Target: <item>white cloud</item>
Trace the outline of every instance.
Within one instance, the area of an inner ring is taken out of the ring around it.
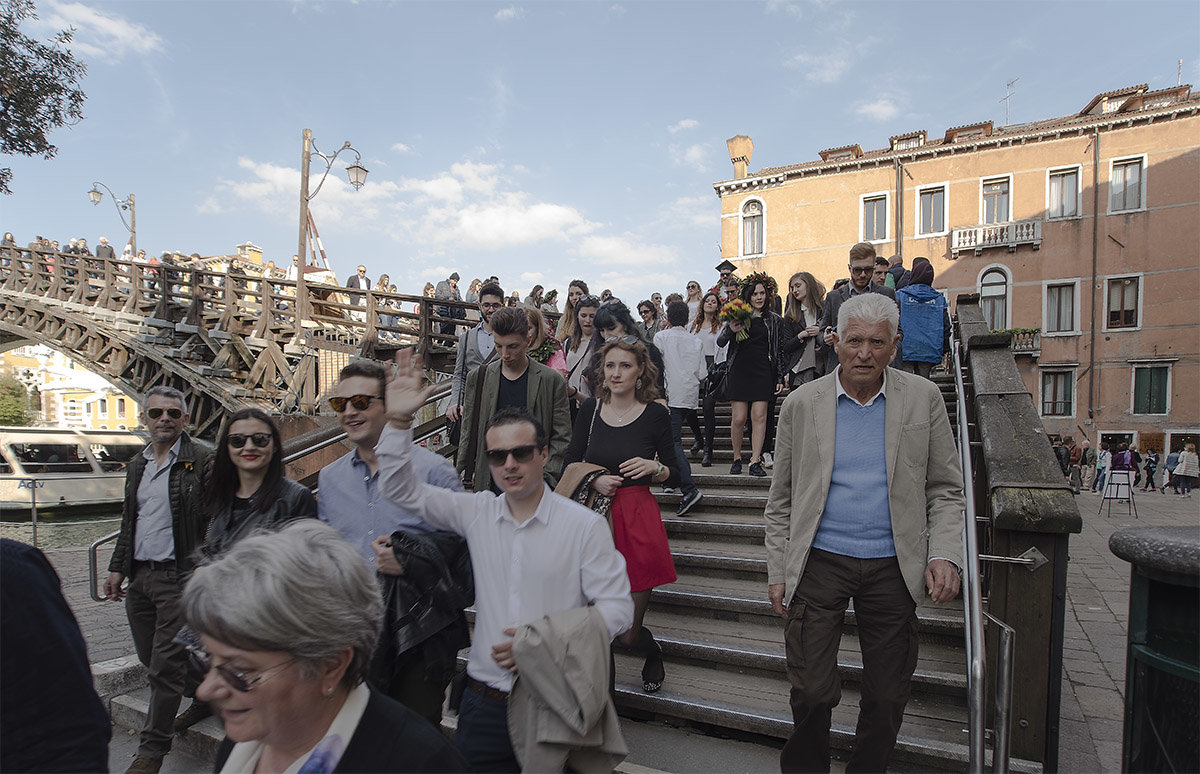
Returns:
[[[720,208],[720,200],[715,196],[697,196],[693,197],[680,197],[665,207],[652,224],[657,228],[693,231],[698,228],[709,229],[719,228]]]
[[[545,275],[541,272],[522,272],[519,277],[521,281],[528,283],[542,283],[545,279]]]
[[[579,241],[573,252],[597,265],[639,266],[646,267],[677,263],[677,257],[671,247],[649,243],[633,234],[627,233],[619,236],[604,236],[598,235],[588,236]],[[606,278],[620,277],[628,279],[627,273],[617,272],[603,275]],[[639,281],[643,280],[639,274]]]
[[[796,19],[803,19],[803,11],[801,5],[793,0],[768,0],[766,7],[767,13],[784,13],[791,16]]]
[[[837,82],[849,68],[851,64],[848,54],[842,51],[830,52],[820,54],[804,53],[795,54],[788,63],[805,71],[804,76],[807,80],[819,83],[831,84]]]
[[[688,166],[699,172],[705,172],[709,168],[706,162],[711,156],[711,148],[701,142],[685,147],[670,145],[669,150],[673,162],[678,166]]]
[[[410,153],[414,152],[413,147],[404,143],[400,143],[398,142],[393,145],[391,149],[396,152],[401,153]]]
[[[525,10],[517,6],[509,6],[500,10],[495,14],[494,19],[501,22],[506,22],[521,18],[525,15]]]
[[[686,118],[668,127],[667,130],[670,134],[675,134],[681,131],[693,129],[699,126],[699,122],[694,119]]]
[[[609,14],[618,17],[624,16],[627,12],[625,7],[620,4],[614,4],[609,7]]]
[[[50,2],[48,6],[49,11],[43,15],[38,26],[47,27],[57,30],[74,27],[75,33],[71,48],[82,55],[94,58],[98,61],[115,61],[130,53],[143,54],[164,50],[164,40],[147,27],[115,15],[102,12],[81,3]]]
[[[859,115],[877,121],[886,121],[895,117],[899,112],[899,108],[893,100],[889,98],[880,98],[873,101],[860,104],[856,107],[854,112]]]

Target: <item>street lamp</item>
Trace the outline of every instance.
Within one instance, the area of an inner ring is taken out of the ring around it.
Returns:
[[[136,255],[137,250],[136,235],[136,221],[135,198],[131,192],[126,199],[119,199],[109,187],[100,182],[93,182],[93,188],[87,193],[93,205],[99,206],[104,194],[99,190],[102,186],[113,200],[123,223],[130,233],[130,239],[131,255]],[[129,222],[126,222],[123,211],[128,210],[130,214]]]
[[[357,192],[363,185],[368,171],[360,165],[361,155],[347,140],[332,156],[328,156],[317,149],[313,141],[311,129],[304,129],[302,135],[302,152],[300,198],[299,233],[297,256],[299,264],[296,281],[295,328],[297,341],[303,334],[302,320],[309,316],[311,311],[306,292],[307,240],[309,225],[309,201],[318,194],[340,152],[351,150],[355,155],[355,163],[346,168],[350,183]],[[309,174],[313,155],[319,156],[327,165],[316,188],[310,194],[309,189]]]

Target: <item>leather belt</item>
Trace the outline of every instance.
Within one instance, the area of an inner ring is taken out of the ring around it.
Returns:
[[[466,688],[475,693],[498,702],[507,702],[509,693],[490,686],[468,675],[466,681]]]
[[[150,560],[134,560],[133,566],[139,568],[147,568],[153,570],[174,570],[176,566],[175,560],[156,561]]]

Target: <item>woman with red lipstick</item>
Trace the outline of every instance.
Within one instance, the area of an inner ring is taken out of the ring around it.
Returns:
[[[211,557],[228,549],[233,543],[260,528],[268,528],[293,519],[318,517],[315,498],[307,487],[284,477],[282,444],[279,432],[269,415],[259,409],[247,408],[234,413],[219,438],[206,497],[206,511],[211,520],[201,552]]]
[[[195,636],[183,644],[204,678],[196,695],[210,704],[223,722],[225,738],[217,752],[215,770],[222,772],[451,772],[467,771],[466,765],[447,740],[420,715],[367,686],[364,679],[381,630],[382,604],[375,578],[357,552],[334,528],[307,518],[273,532],[245,537],[212,563],[198,567],[183,593],[184,615]]]
[[[565,463],[584,461],[604,466],[613,474],[597,476],[592,485],[597,493],[612,498],[611,519],[615,546],[625,559],[634,603],[634,619],[631,628],[617,638],[621,644],[647,654],[642,673],[644,692],[651,693],[659,690],[665,677],[661,647],[642,623],[653,588],[676,581],[676,575],[658,502],[650,490],[650,485],[678,486],[679,476],[669,410],[658,401],[658,372],[644,343],[634,334],[610,337],[598,353],[604,378],[595,391],[596,397],[585,401],[578,412],[570,445],[565,455]]]

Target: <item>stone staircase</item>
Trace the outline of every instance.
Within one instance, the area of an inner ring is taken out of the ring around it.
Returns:
[[[684,518],[674,516],[681,495],[656,491],[678,574],[678,582],[655,590],[645,622],[664,648],[667,678],[658,694],[644,694],[641,689],[641,657],[620,652],[616,653],[618,706],[624,715],[641,718],[653,717],[692,725],[716,734],[756,737],[765,744],[778,745],[792,732],[781,618],[775,615],[767,599],[767,575],[763,515],[771,479],[727,474],[733,451],[728,432],[729,408],[719,406],[712,468],[692,463],[693,479],[705,498]],[[915,770],[963,770],[968,760],[966,660],[961,603],[938,606],[927,604],[918,607],[920,656],[895,756],[897,768]],[[842,683],[842,701],[834,711],[832,742],[836,756],[850,751],[856,722],[862,667],[853,609],[847,611],[838,662]],[[953,383],[942,379],[942,387],[952,419],[956,408]],[[1013,761],[1014,770],[1037,768],[1025,762]],[[684,449],[694,440],[685,425]],[[749,442],[743,444],[743,461],[749,461]]]

